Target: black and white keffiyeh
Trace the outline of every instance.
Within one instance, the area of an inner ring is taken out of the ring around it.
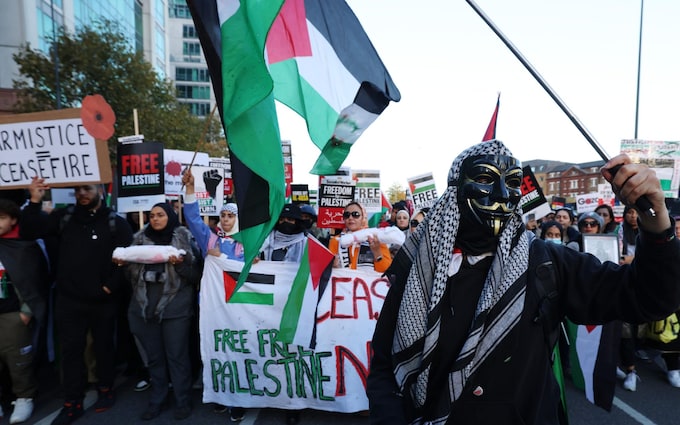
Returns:
[[[460,212],[458,204],[458,189],[462,162],[470,156],[496,154],[513,156],[501,141],[493,140],[470,147],[459,155],[453,163],[448,176],[448,188],[428,213],[424,221],[402,247],[411,264],[399,311],[392,350],[395,377],[402,393],[408,393],[417,409],[425,404],[433,355],[439,342],[441,321],[442,299],[446,289],[449,265],[452,258],[460,221]],[[469,333],[448,377],[448,391],[450,403],[445,406],[437,406],[437,412],[427,412],[433,419],[430,423],[445,423],[448,417],[451,403],[459,398],[468,379],[486,358],[518,322],[524,305],[524,288],[513,296],[504,298],[505,305],[493,310],[500,312],[492,318],[488,314],[515,281],[528,269],[528,236],[524,233],[517,235],[523,229],[521,209],[518,207],[499,236],[496,252],[481,293]]]

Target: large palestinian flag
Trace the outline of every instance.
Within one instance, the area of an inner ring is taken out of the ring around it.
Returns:
[[[246,261],[242,276],[246,276],[251,263],[276,222],[284,204],[284,172],[280,138],[273,94],[273,84],[264,60],[265,41],[270,28],[282,5],[284,0],[187,0],[205,55],[228,143],[236,201],[239,207],[239,221],[240,231],[235,237],[243,243]]]
[[[306,119],[308,131],[311,139],[322,152],[311,172],[320,175],[334,175],[350,151],[351,146],[364,131],[392,101],[400,101],[400,94],[372,44],[358,20],[344,0],[286,0],[267,38],[267,59],[274,84],[274,94],[276,99],[290,107]]]

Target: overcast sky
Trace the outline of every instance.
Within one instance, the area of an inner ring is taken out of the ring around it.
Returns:
[[[349,4],[367,32],[402,95],[401,102],[391,104],[355,144],[345,164],[354,169],[376,169],[381,171],[381,185],[384,190],[394,183],[406,184],[406,178],[429,172],[434,174],[439,194],[445,189],[446,176],[452,161],[461,150],[480,141],[491,117],[498,92],[502,95],[496,135],[522,160],[541,159],[581,162],[601,159],[583,136],[518,60],[464,0],[348,0]],[[610,156],[618,154],[620,140],[634,137],[640,6],[640,0],[571,0],[567,1],[523,0],[477,0],[479,6],[544,78]],[[680,141],[680,0],[646,0],[644,10],[638,139]],[[303,119],[282,105],[278,105],[281,137],[292,141],[294,182],[317,187],[317,177],[308,174],[319,152],[309,139]]]

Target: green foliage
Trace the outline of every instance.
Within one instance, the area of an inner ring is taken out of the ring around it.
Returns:
[[[57,103],[54,55],[55,48],[58,53],[58,64],[61,108],[78,108],[85,95],[101,94],[112,107],[116,115],[115,133],[109,142],[109,150],[113,160],[115,155],[116,138],[134,134],[133,108],[138,110],[139,132],[148,140],[162,141],[166,148],[188,150],[194,150],[204,134],[204,121],[192,115],[176,100],[174,88],[171,83],[160,77],[149,63],[144,60],[142,53],[134,51],[114,22],[103,21],[91,27],[83,27],[74,34],[62,31],[57,36],[49,55],[26,44],[14,56],[22,78],[14,81],[14,87],[19,90],[19,101],[16,108],[17,112],[32,112],[56,109]],[[211,123],[205,146],[218,156],[226,156],[226,144],[214,128],[215,124]]]

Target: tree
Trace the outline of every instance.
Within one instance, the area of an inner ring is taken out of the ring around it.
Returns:
[[[406,196],[406,192],[404,187],[400,184],[396,182],[393,182],[386,191],[389,202],[393,204],[401,200],[405,200]]]
[[[194,150],[201,137],[207,141],[203,145],[216,156],[227,156],[226,143],[216,134],[214,121],[210,123],[209,132],[204,131],[205,126],[202,120],[190,114],[187,108],[176,100],[174,88],[170,82],[163,79],[143,57],[140,52],[134,52],[130,44],[114,22],[102,21],[92,27],[84,27],[72,34],[62,30],[53,41],[49,55],[26,44],[13,57],[18,65],[21,78],[13,81],[18,93],[17,112],[32,112],[56,109],[57,105],[54,52],[58,52],[59,98],[62,108],[77,108],[84,97],[90,94],[101,94],[111,106],[116,114],[115,135],[109,141],[109,151],[115,161],[116,138],[134,134],[133,109],[138,110],[139,130],[146,140],[161,140],[166,148]]]

